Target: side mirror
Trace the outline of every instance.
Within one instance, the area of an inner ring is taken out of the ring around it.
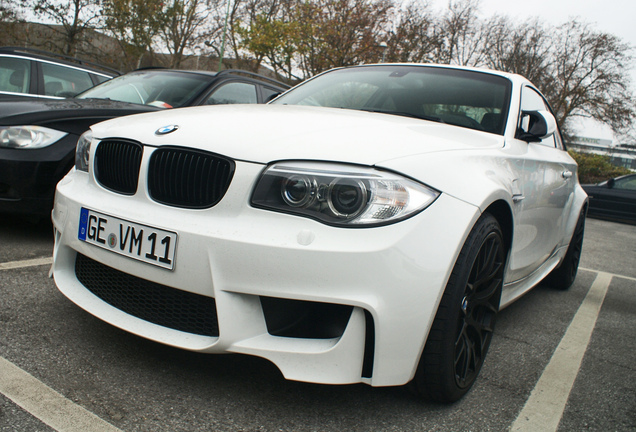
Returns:
[[[612,178],[607,181],[607,187],[610,189],[614,188],[615,184],[615,179]]]
[[[554,117],[548,110],[540,110],[538,111],[522,111],[521,116],[521,124],[516,133],[516,138],[528,142],[539,142],[544,139],[549,137],[555,133],[557,129],[556,119]]]

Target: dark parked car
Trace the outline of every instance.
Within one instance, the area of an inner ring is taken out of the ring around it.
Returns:
[[[52,208],[55,186],[74,164],[75,147],[79,136],[93,124],[112,118],[132,114],[186,106],[237,103],[262,103],[287,89],[287,85],[256,74],[240,71],[227,70],[218,73],[203,71],[182,71],[163,69],[149,69],[132,72],[105,82],[73,98],[64,99],[0,102],[0,213],[26,214],[38,217],[47,216]]]
[[[72,97],[94,86],[122,74],[118,71],[104,66],[70,57],[33,49],[10,47],[0,47],[0,101],[8,100],[53,99]]]
[[[589,197],[589,206],[588,215],[593,217],[627,223],[636,224],[636,174],[632,174],[612,179],[596,184],[590,185],[581,185]]]

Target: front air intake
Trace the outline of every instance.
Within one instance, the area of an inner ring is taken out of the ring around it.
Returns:
[[[139,278],[107,266],[78,253],[75,264],[75,273],[79,282],[98,298],[125,313],[155,324],[183,332],[204,336],[215,337],[219,336],[215,299],[198,294],[184,291]]]

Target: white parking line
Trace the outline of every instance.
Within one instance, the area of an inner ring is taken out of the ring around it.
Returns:
[[[607,274],[609,274],[613,277],[615,277],[629,280],[634,281],[636,281],[636,278],[628,276],[610,273]],[[601,273],[600,271],[586,268],[580,267],[579,266],[579,270],[581,270],[596,273]]]
[[[5,270],[21,268],[51,264],[53,261],[53,257],[46,257],[44,258],[39,258],[26,260],[6,262],[0,262],[0,270]]]
[[[121,432],[121,430],[106,422],[97,416],[66,398],[2,357],[0,357],[0,392],[32,415],[58,432]]]
[[[121,432],[121,430],[106,422],[97,416],[58,393],[26,372],[0,356],[0,392],[19,406],[44,423],[59,432],[83,432],[87,431],[104,432]],[[52,264],[53,259],[49,257],[0,263],[0,270],[5,270],[47,265]]]
[[[581,267],[579,270],[594,272],[597,276],[551,359],[522,410],[509,430],[515,432],[547,432],[556,431],[564,411],[571,390],[573,386],[606,294],[613,277],[636,281],[636,278],[602,272]],[[69,400],[15,365],[0,356],[0,392],[32,415],[59,432],[81,432],[85,431],[106,432],[121,432],[120,430],[80,406]],[[52,264],[52,257],[0,263],[0,270],[6,270]]]
[[[522,410],[510,429],[514,432],[543,432],[556,431],[564,411],[568,399],[581,365],[582,360],[589,343],[602,305],[613,275],[599,271],[597,276],[569,326],[564,336]]]

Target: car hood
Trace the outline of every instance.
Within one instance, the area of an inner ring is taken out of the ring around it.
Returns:
[[[471,149],[499,148],[503,146],[503,137],[496,135],[429,121],[399,116],[342,109],[296,106],[272,105],[227,105],[211,107],[179,108],[159,113],[137,115],[105,122],[93,126],[95,138],[124,137],[155,146],[178,145],[210,151],[236,159],[261,163],[291,159],[335,161],[373,165],[385,161],[425,153]],[[157,130],[167,126],[177,126],[173,132],[161,135]]]
[[[37,125],[61,119],[76,118],[108,118],[143,112],[157,111],[159,108],[104,99],[70,99],[15,101],[0,102],[0,125]]]

